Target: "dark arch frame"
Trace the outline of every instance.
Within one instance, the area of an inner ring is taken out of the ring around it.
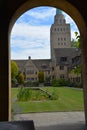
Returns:
[[[2,105],[2,109],[0,110],[0,114],[2,115],[0,120],[10,120],[11,118],[11,87],[10,80],[11,82],[10,70],[10,66],[9,61],[10,63],[9,46],[10,46],[9,42],[11,30],[14,24],[18,17],[26,11],[32,8],[40,6],[50,6],[54,7],[59,8],[64,11],[69,15],[70,15],[77,25],[79,29],[82,41],[83,44],[82,44],[83,68],[83,79],[84,95],[84,99],[85,113],[86,125],[87,123],[87,86],[86,88],[87,80],[87,70],[86,72],[87,58],[86,50],[87,46],[86,44],[87,38],[87,31],[86,22],[83,17],[81,13],[79,11],[75,6],[75,3],[74,5],[69,2],[65,0],[47,0],[41,1],[43,0],[32,0],[26,1],[24,0],[24,3],[23,1],[17,4],[17,7],[16,4],[11,6],[15,6],[14,10],[12,10],[11,14],[9,9],[8,11],[9,15],[6,15],[5,19],[4,17],[4,24],[3,22],[0,26],[1,28],[0,35],[1,33],[0,38],[1,42],[5,44],[7,42],[6,48],[7,49],[3,49],[4,50],[2,56],[0,58],[5,64],[5,66],[3,68],[1,65],[1,68],[6,69],[5,74],[5,79],[6,83],[3,83],[2,80],[0,84],[2,88],[3,86],[5,86],[4,90],[3,88],[1,90],[7,91],[3,93],[7,95],[5,95],[5,97],[4,99],[0,91],[1,97],[2,97],[0,101],[1,101],[0,106]],[[3,59],[4,53],[5,55],[5,50],[6,50],[6,55],[8,56],[8,60],[4,61]],[[4,47],[1,43],[1,51]],[[6,112],[6,114],[2,114],[2,112]],[[1,76],[1,81],[3,78],[3,76]],[[7,21],[7,24],[5,24],[5,21]],[[0,70],[1,74],[3,74],[2,70],[1,72]],[[5,38],[5,40],[1,40],[4,38]],[[9,72],[9,76],[8,78],[8,74]],[[8,1],[12,2],[10,0]],[[4,28],[4,32],[3,30]],[[8,68],[8,72],[7,70]]]

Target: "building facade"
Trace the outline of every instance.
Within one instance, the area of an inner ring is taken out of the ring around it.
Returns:
[[[70,73],[70,70],[77,65],[80,64],[81,60],[81,53],[80,49],[74,48],[71,47],[71,33],[70,24],[66,22],[65,18],[61,10],[57,9],[56,11],[56,15],[54,17],[54,22],[51,27],[50,30],[50,45],[51,55],[51,59],[43,59],[33,60],[29,55],[28,59],[24,60],[13,60],[17,63],[19,70],[20,71],[25,74],[25,80],[30,81],[38,81],[38,73],[41,71],[43,71],[44,75],[44,80],[48,77],[50,77],[50,79],[58,79],[63,78],[67,80],[68,79],[73,80],[73,82],[75,77],[76,79],[76,75]]]

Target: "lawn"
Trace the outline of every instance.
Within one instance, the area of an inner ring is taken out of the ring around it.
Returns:
[[[18,89],[16,88],[12,88],[12,109],[14,113],[22,113],[37,112],[52,112],[56,111],[54,112],[63,111],[82,111],[84,110],[83,95],[83,90],[64,87],[44,87],[44,89],[48,91],[50,93],[51,93],[55,92],[56,94],[57,96],[58,94],[58,99],[56,100],[44,100],[40,101],[42,100],[38,101],[40,100],[34,101],[36,100],[30,101],[19,101],[15,100],[18,98],[16,98],[18,91]]]

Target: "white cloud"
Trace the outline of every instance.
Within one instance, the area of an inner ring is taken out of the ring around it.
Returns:
[[[13,58],[20,59],[18,58],[24,59],[22,58],[27,58],[28,55],[32,56],[33,60],[35,58],[44,58],[42,57],[46,58],[51,56],[49,56],[50,48],[50,27],[48,26],[30,26],[27,24],[15,24],[15,25],[12,31],[11,40],[11,49],[13,49],[13,51],[11,53],[11,57]],[[18,48],[15,50],[20,49],[16,52],[15,51],[13,48]]]
[[[41,8],[43,9],[37,12],[33,11],[33,9],[27,12],[26,14],[28,14],[28,15],[33,17],[37,19],[43,19],[44,21],[44,19],[55,15],[55,10],[57,9],[53,8],[50,7],[50,10],[48,6],[48,8],[44,8],[40,7]]]

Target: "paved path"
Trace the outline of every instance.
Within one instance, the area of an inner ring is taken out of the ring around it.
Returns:
[[[38,127],[44,127],[47,126],[45,127],[60,125],[64,124],[62,125],[76,124],[80,124],[84,125],[85,123],[85,121],[84,112],[52,112],[50,113],[37,113],[23,114],[18,114],[14,116],[14,120],[33,120],[34,122],[35,128]]]

